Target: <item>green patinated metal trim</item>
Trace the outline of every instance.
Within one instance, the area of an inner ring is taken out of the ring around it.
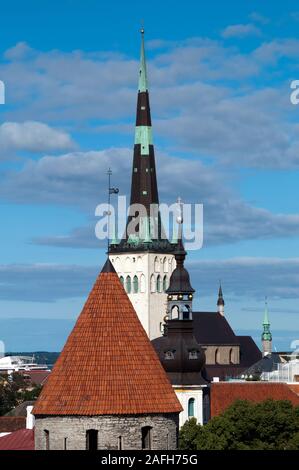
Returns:
[[[141,92],[146,92],[148,89],[147,71],[146,68],[145,49],[144,44],[144,30],[141,30],[141,48],[140,63],[139,76],[138,91]]]
[[[149,126],[137,126],[135,129],[135,139],[134,143],[136,144],[140,144],[141,146],[141,155],[149,155],[149,145],[153,145],[152,130],[153,129]]]
[[[266,303],[264,314],[263,327],[262,340],[271,341],[272,339],[272,335],[270,329],[270,324],[268,312],[268,307]]]

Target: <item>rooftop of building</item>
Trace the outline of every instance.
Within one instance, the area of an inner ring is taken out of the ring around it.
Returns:
[[[299,384],[292,384],[268,382],[243,381],[241,382],[217,382],[211,384],[211,393],[210,397],[211,403],[211,417],[219,415],[236,400],[247,400],[255,402],[260,402],[267,399],[280,400],[288,400],[295,405],[299,405]]]
[[[0,438],[0,450],[34,450],[34,430],[30,429],[20,429],[16,431],[1,437]]]
[[[94,285],[79,317],[37,401],[33,411],[34,415],[91,415],[177,413],[181,411],[181,406],[149,339],[109,259],[108,259]]]

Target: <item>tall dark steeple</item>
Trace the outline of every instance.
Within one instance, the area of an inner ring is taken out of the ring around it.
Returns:
[[[159,201],[156,172],[155,157],[152,133],[152,127],[150,106],[146,63],[144,41],[144,29],[141,29],[141,51],[139,75],[137,103],[135,135],[133,163],[131,185],[131,194],[130,201],[131,209],[128,217],[125,236],[121,241],[119,245],[110,247],[112,252],[139,250],[143,251],[166,252],[173,252],[174,247],[163,234],[160,213],[158,209]],[[138,211],[133,205],[138,205],[145,210]]]

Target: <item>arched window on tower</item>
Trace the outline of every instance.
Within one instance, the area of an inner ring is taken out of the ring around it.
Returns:
[[[157,276],[156,287],[156,291],[159,293],[161,293],[162,289],[161,280],[161,276],[159,275]]]
[[[133,293],[138,293],[139,288],[138,283],[138,278],[136,274],[133,278]]]
[[[188,305],[184,305],[183,312],[183,320],[190,320],[191,318],[190,311],[191,313],[190,306]]]
[[[160,272],[160,266],[159,259],[156,255],[154,262],[154,268],[155,272]]]
[[[151,293],[157,292],[156,291],[156,287],[155,276],[156,275],[152,274],[150,279],[150,283]]]
[[[190,418],[194,417],[195,411],[195,400],[194,398],[190,398],[188,401],[188,418]]]
[[[140,291],[141,293],[145,293],[146,291],[146,287],[145,276],[143,273],[140,278]]]
[[[164,275],[163,280],[163,292],[165,292],[168,286],[168,280],[167,275]]]
[[[163,269],[164,273],[167,273],[168,271],[168,262],[166,257],[164,257],[163,262]]]
[[[129,295],[131,292],[131,278],[132,277],[128,276],[126,278],[126,291]]]
[[[174,305],[171,310],[171,318],[172,320],[179,319],[179,307],[176,305]]]
[[[119,278],[122,285],[124,286],[124,277],[123,276],[119,276],[121,277]]]

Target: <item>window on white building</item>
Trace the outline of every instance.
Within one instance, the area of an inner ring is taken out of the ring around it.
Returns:
[[[166,275],[164,275],[163,280],[163,292],[165,292],[168,286],[168,279]]]
[[[133,278],[133,293],[138,293],[139,288],[138,283],[138,278],[136,274]]]
[[[194,417],[195,411],[195,400],[194,398],[190,398],[188,401],[188,418]]]
[[[159,275],[157,276],[156,287],[156,291],[159,293],[161,293],[162,289],[161,276]]]
[[[128,276],[126,278],[126,291],[129,295],[131,292],[131,278],[132,277]]]

